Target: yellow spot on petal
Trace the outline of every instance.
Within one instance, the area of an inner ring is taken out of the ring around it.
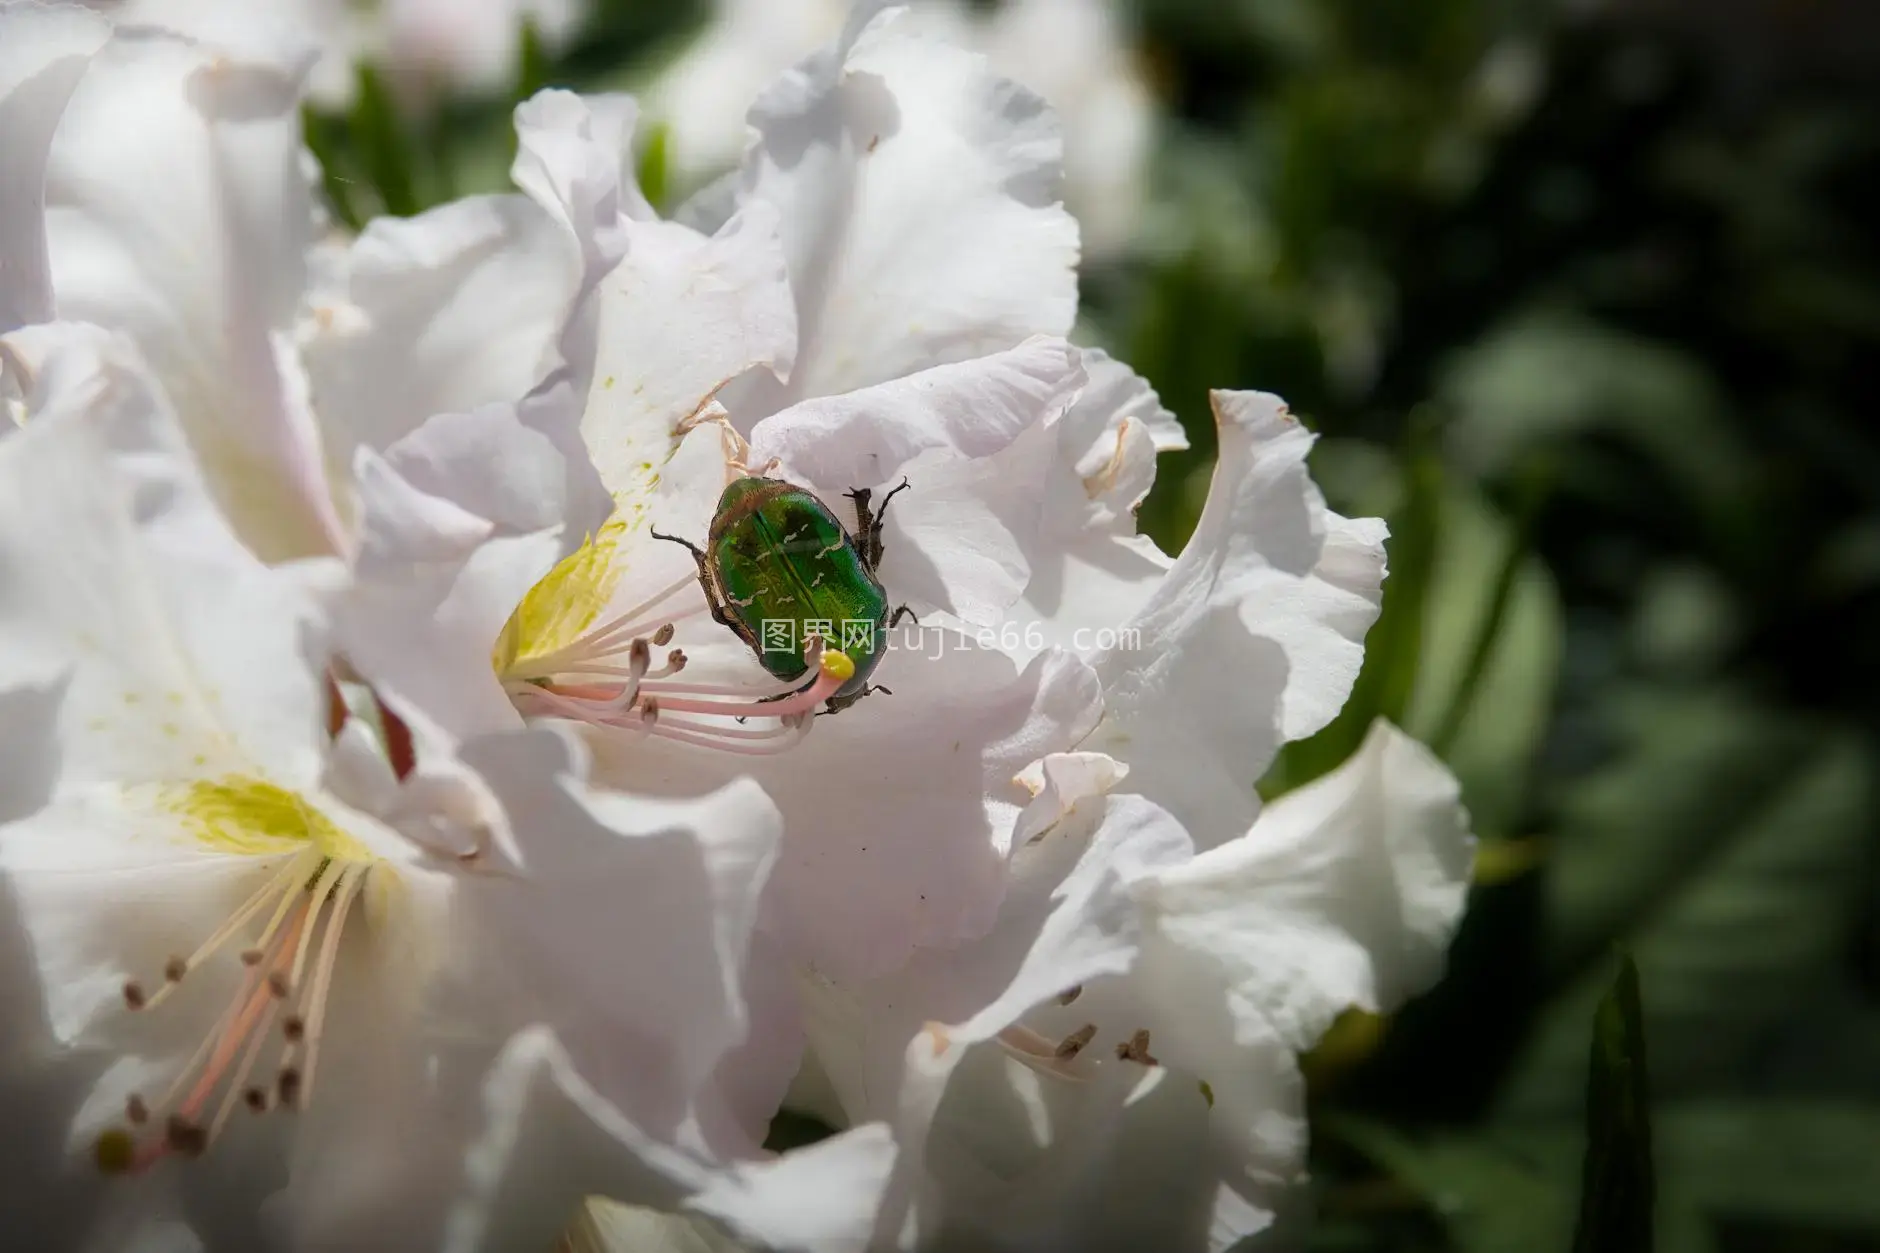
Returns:
[[[199,781],[174,791],[167,807],[185,819],[191,832],[202,844],[218,852],[255,856],[298,852],[310,844],[329,858],[348,861],[372,861],[370,852],[297,794],[258,778],[228,775],[222,779]]]
[[[141,703],[141,696],[139,693],[126,691],[123,695],[123,703],[127,706],[135,706]]]
[[[499,675],[519,661],[550,654],[575,641],[608,605],[622,573],[613,561],[618,541],[627,527],[617,518],[556,566],[526,594],[498,639],[491,662]]]

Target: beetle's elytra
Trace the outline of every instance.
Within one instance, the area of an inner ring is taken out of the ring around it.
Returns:
[[[803,653],[813,623],[826,623],[825,645],[843,652],[854,664],[854,674],[827,703],[830,713],[846,708],[871,690],[867,681],[885,653],[887,632],[907,611],[904,607],[893,612],[875,572],[881,556],[881,518],[888,501],[907,484],[897,486],[871,515],[867,488],[848,493],[857,505],[859,537],[852,537],[822,501],[806,489],[782,480],[747,475],[730,482],[719,499],[704,548],[655,532],[656,537],[682,543],[693,553],[712,615],[751,647],[768,674],[792,682],[808,673]]]

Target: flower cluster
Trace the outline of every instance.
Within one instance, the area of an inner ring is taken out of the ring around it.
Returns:
[[[1311,437],[1271,395],[1215,392],[1220,464],[1195,536],[1173,559],[1134,532],[1134,510],[1182,428],[1126,365],[1065,340],[1076,311],[1077,224],[1059,203],[1060,134],[1039,97],[864,0],[833,43],[781,75],[749,109],[754,138],[737,179],[662,220],[626,172],[634,102],[548,90],[516,108],[515,193],[469,198],[342,238],[323,218],[297,125],[312,56],[270,27],[187,35],[55,3],[0,1],[0,715],[0,1096],[10,1115],[9,1229],[50,1250],[163,1241],[218,1250],[655,1248],[1222,1248],[1269,1225],[1303,1170],[1300,1052],[1345,1008],[1387,1009],[1433,981],[1460,911],[1473,846],[1453,779],[1423,748],[1382,723],[1342,768],[1262,809],[1252,786],[1281,745],[1324,726],[1349,693],[1384,580],[1383,526],[1330,513],[1305,469]],[[893,620],[907,611],[946,648],[873,651],[815,631],[768,651],[756,618]],[[767,1151],[766,1128],[787,1107],[838,1129],[806,1149]]]

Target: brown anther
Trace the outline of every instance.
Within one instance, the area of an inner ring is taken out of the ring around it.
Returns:
[[[662,647],[669,643],[675,634],[675,626],[671,623],[666,623],[659,628],[651,638],[652,645]]]
[[[273,971],[268,974],[266,984],[270,994],[277,999],[285,999],[291,990],[288,976],[282,971]]]
[[[305,1020],[299,1014],[293,1014],[286,1017],[283,1022],[282,1029],[284,1038],[291,1043],[298,1043],[305,1037]]]
[[[250,948],[240,953],[240,959],[243,964],[250,967],[258,965],[263,960],[264,954],[260,948]]]
[[[291,1108],[296,1105],[302,1084],[302,1074],[296,1067],[286,1067],[280,1072],[277,1083],[280,1105]]]
[[[629,648],[629,669],[636,678],[645,674],[650,665],[650,646],[645,638],[635,638]]]
[[[264,1113],[268,1105],[268,1094],[263,1088],[252,1086],[243,1091],[243,1099],[248,1108],[255,1113]]]
[[[640,716],[643,723],[648,726],[652,726],[658,721],[659,707],[656,700],[646,696],[640,700]]]
[[[1145,1066],[1156,1066],[1161,1063],[1149,1053],[1150,1033],[1146,1030],[1137,1030],[1128,1041],[1117,1044],[1115,1049],[1116,1057],[1120,1060],[1132,1061]]]
[[[167,982],[174,983],[181,982],[188,972],[189,968],[187,960],[179,956],[172,956],[166,963],[164,969],[164,976]]]
[[[675,649],[669,652],[667,662],[669,669],[675,673],[684,669],[688,660],[683,650]]]
[[[127,1007],[132,1010],[138,1010],[143,1008],[147,1000],[146,994],[140,983],[134,980],[128,980],[123,984],[122,994]]]
[[[139,1095],[131,1094],[126,1101],[126,1118],[134,1125],[143,1126],[149,1120],[149,1113],[147,1105]]]
[[[171,1114],[167,1120],[165,1139],[169,1148],[186,1157],[199,1157],[207,1149],[208,1135],[204,1128],[179,1114]]]
[[[1062,1040],[1054,1051],[1054,1056],[1061,1060],[1068,1060],[1076,1057],[1093,1039],[1097,1031],[1096,1024],[1085,1025]]]
[[[1083,990],[1081,985],[1075,985],[1058,995],[1057,1000],[1060,1005],[1067,1006],[1071,1004],[1081,995]]]

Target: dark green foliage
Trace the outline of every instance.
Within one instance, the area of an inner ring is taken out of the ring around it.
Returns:
[[[1573,1242],[1573,1253],[1651,1253],[1653,1246],[1654,1176],[1647,1053],[1637,965],[1626,955],[1611,988],[1596,1012],[1586,1095],[1586,1148],[1582,1177],[1579,1218]]]

